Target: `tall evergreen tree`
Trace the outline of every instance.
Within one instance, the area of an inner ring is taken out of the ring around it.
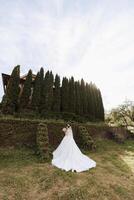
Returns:
[[[53,101],[53,111],[58,112],[60,112],[60,105],[61,101],[60,90],[60,77],[56,74],[55,78],[54,87],[54,94],[53,98],[54,96]]]
[[[45,74],[45,76],[43,80],[42,88],[41,95],[40,108],[40,112],[44,112],[46,109],[46,98],[49,98],[47,97],[48,95],[48,91],[47,87],[48,89],[49,76],[50,72],[48,70]]]
[[[48,110],[48,111],[52,111],[53,97],[53,91],[54,81],[54,77],[52,72],[51,70],[49,77],[48,93],[48,99],[46,99],[46,106]]]
[[[69,110],[71,113],[75,113],[75,88],[74,79],[72,76],[70,80],[69,78]]]
[[[33,88],[32,98],[31,103],[31,108],[36,111],[39,111],[40,102],[41,98],[41,79],[40,72],[38,72],[36,76]]]
[[[43,98],[42,100],[43,95],[43,91],[44,79],[44,71],[43,67],[41,67],[40,72],[40,97],[38,109],[40,113],[42,109],[42,102]]]
[[[93,86],[92,81],[89,85],[89,89],[90,103],[90,115],[93,121],[95,118],[95,106],[94,97],[93,90]]]
[[[75,83],[75,113],[78,115],[82,114],[81,113],[81,102],[80,99],[81,101],[80,91],[81,87],[80,89],[80,83],[81,82],[77,81]]]
[[[69,104],[69,92],[68,79],[65,77],[64,76],[62,80],[61,95],[61,110],[64,112],[68,112]]]
[[[53,73],[48,71],[47,71],[45,75],[45,77],[43,81],[43,88],[41,102],[41,107],[44,113],[45,110],[46,111],[50,111],[52,110],[53,96],[53,84],[54,80]]]
[[[102,97],[100,90],[98,88],[98,109],[99,107],[98,112],[98,118],[102,121],[104,121],[104,117],[105,113],[104,112],[104,108],[103,104]]]
[[[41,67],[40,72],[40,76],[41,86],[44,78],[44,71],[43,67]]]
[[[32,81],[32,70],[29,70],[28,74],[27,75],[26,79],[24,83],[24,85],[20,98],[19,105],[20,103],[20,107],[21,111],[23,109],[29,108],[30,99],[31,95]]]
[[[13,114],[16,110],[17,112],[18,106],[18,98],[20,90],[19,88],[20,78],[20,67],[18,64],[13,70],[7,86],[6,92],[3,98],[2,103],[2,112],[6,114]]]
[[[55,80],[52,71],[47,71],[44,78],[44,70],[42,67],[39,72],[38,72],[34,82],[32,94],[31,95],[32,81],[32,72],[30,69],[29,71],[21,94],[19,88],[20,78],[19,74],[20,72],[20,67],[16,66],[13,71],[10,78],[5,95],[3,96],[2,105],[2,109],[3,113],[8,113],[12,114],[13,112],[17,111],[18,107],[18,98],[19,98],[20,108],[24,109],[29,107],[29,101],[33,109],[37,111],[47,113],[52,111],[57,112],[61,112],[59,111],[65,112],[76,113],[77,115],[86,116],[90,120],[100,120],[104,121],[104,108],[101,93],[99,89],[97,88],[95,84],[89,83],[91,84],[85,83],[82,78],[80,82],[78,81],[74,81],[74,78],[72,77],[68,80],[65,76],[62,80],[62,85],[60,88],[60,78],[56,73]],[[19,93],[20,93],[20,97],[19,97]]]
[[[86,115],[87,113],[87,103],[86,94],[87,96],[86,92],[86,88],[85,83],[83,79],[81,79],[81,114]]]
[[[99,109],[100,111],[99,101],[98,90],[96,86],[94,88],[94,94],[95,108],[95,119],[98,120],[99,120],[100,116],[99,117],[100,113],[99,115],[100,112]]]
[[[99,119],[98,112],[99,114],[98,105],[98,95],[97,88],[95,84],[93,84],[92,87],[93,103],[94,103],[94,117],[97,121]]]
[[[91,118],[92,114],[92,108],[91,95],[90,86],[87,82],[86,85],[86,92],[87,96],[86,94],[87,104],[87,114],[89,121],[90,121],[92,117]]]

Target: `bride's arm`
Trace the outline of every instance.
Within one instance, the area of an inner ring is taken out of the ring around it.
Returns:
[[[66,129],[65,135],[68,135],[68,131]]]
[[[68,135],[68,133],[67,128],[63,128],[62,131],[66,134],[64,135]]]
[[[69,135],[69,129],[68,127],[65,133],[65,135]]]

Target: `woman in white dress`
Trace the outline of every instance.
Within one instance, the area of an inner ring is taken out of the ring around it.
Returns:
[[[73,173],[73,171],[80,172],[85,171],[91,168],[96,167],[96,162],[88,157],[89,156],[84,155],[80,150],[75,141],[73,137],[73,134],[72,129],[70,125],[69,125],[65,128],[63,128],[63,130],[65,133],[65,135],[60,144],[57,148],[53,153],[52,165],[56,166],[57,167],[66,171],[72,170]]]

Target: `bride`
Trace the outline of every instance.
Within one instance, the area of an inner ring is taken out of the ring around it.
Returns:
[[[75,141],[73,137],[73,134],[72,129],[70,125],[67,125],[67,127],[62,129],[65,133],[65,135],[60,144],[57,148],[53,153],[52,165],[56,166],[57,167],[66,171],[72,170],[72,172],[77,171],[75,172],[80,172],[85,171],[91,168],[96,167],[96,162],[88,157],[89,156],[84,155],[80,150]]]

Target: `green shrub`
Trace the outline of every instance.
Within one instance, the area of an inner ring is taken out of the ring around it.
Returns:
[[[33,119],[39,119],[40,117],[39,113],[35,111],[33,111],[30,109],[23,109],[23,111],[15,113],[14,114],[13,116],[16,118],[20,118]]]
[[[81,126],[79,126],[79,130],[80,134],[79,135],[80,139],[79,137],[80,145],[83,149],[87,150],[91,149],[89,150],[95,150],[96,148],[96,147],[95,143],[93,139],[89,134],[89,133],[86,128],[87,127]]]
[[[42,161],[50,159],[49,158],[50,152],[49,141],[48,136],[48,132],[47,125],[43,123],[39,123],[38,125],[36,139],[37,149],[37,153],[40,157]]]
[[[85,118],[75,114],[76,113],[62,112],[62,118],[66,121],[71,121],[78,122],[82,122],[80,123],[86,122],[86,119]]]
[[[61,113],[57,112],[52,112],[44,110],[44,111],[41,112],[40,117],[46,119],[62,119],[62,117]]]

